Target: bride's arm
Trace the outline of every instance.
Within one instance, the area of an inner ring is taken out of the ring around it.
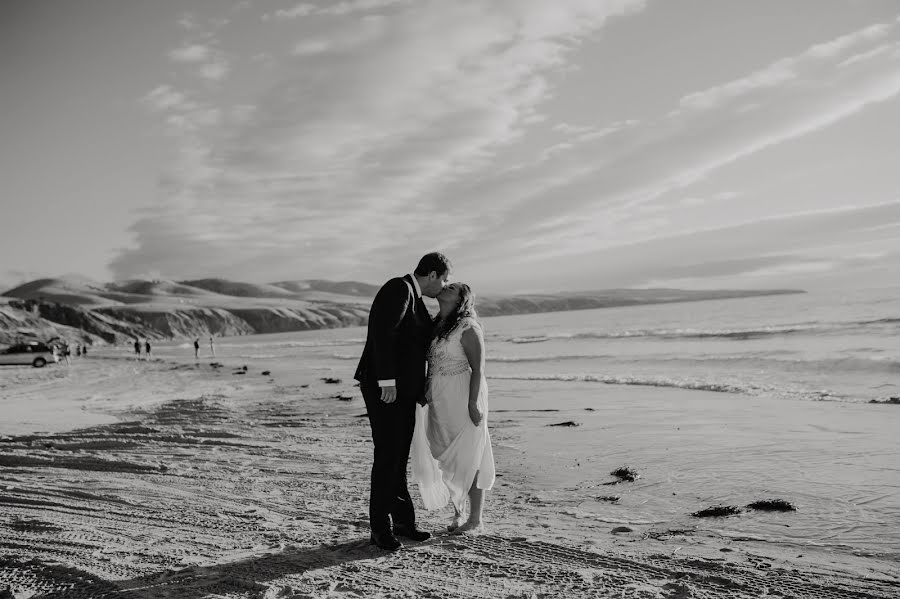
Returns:
[[[468,405],[470,417],[476,426],[481,422],[483,415],[477,404],[483,380],[484,366],[484,342],[480,331],[476,325],[463,331],[461,338],[461,342],[472,371],[470,379]]]

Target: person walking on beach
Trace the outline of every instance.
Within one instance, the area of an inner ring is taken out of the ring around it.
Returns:
[[[215,357],[215,350],[213,338],[211,335],[209,338],[209,344],[212,357]]]
[[[416,403],[424,398],[425,386],[426,353],[431,340],[432,321],[421,296],[436,297],[446,285],[451,269],[449,258],[435,251],[422,257],[413,273],[390,279],[381,287],[373,301],[369,315],[367,336],[363,352],[354,377],[358,382],[367,408],[374,448],[369,505],[371,541],[380,548],[393,551],[402,547],[397,535],[416,541],[426,541],[432,535],[416,528],[414,507],[408,491],[406,471],[414,428]]]
[[[454,518],[448,529],[455,534],[483,531],[483,511],[485,492],[493,487],[496,475],[491,442],[487,426],[488,392],[484,371],[484,336],[475,311],[475,297],[469,285],[454,282],[446,287],[437,297],[440,309],[435,321],[434,335],[428,355],[428,386],[426,392],[427,406],[419,407],[413,443],[412,469],[427,509],[439,509],[450,501],[454,509]],[[468,518],[463,522],[463,513],[467,496],[470,508]]]
[[[195,358],[195,360],[199,359],[199,349],[200,345],[199,341],[199,337],[198,337],[194,339],[193,343]]]
[[[148,338],[147,340],[146,338],[144,345],[145,352],[146,356],[145,360],[151,360],[151,345]]]
[[[136,357],[136,359],[140,360],[141,358],[141,345],[139,340],[135,338],[134,343],[134,349]]]

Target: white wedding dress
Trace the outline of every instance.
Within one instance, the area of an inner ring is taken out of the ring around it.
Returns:
[[[477,401],[483,416],[478,426],[472,423],[468,409],[469,387],[472,372],[461,342],[464,330],[474,329],[480,337],[483,333],[480,326],[474,318],[465,317],[446,339],[434,339],[429,352],[429,386],[426,393],[429,405],[417,407],[417,417],[411,451],[412,471],[427,510],[441,509],[450,500],[458,511],[462,513],[468,491],[477,475],[477,489],[491,490],[495,480],[495,467],[488,427],[488,393],[486,380],[482,379],[481,390]]]

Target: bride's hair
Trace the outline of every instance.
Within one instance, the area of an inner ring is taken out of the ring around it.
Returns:
[[[436,327],[434,333],[435,338],[440,339],[446,339],[450,334],[458,325],[461,320],[466,317],[477,318],[477,314],[475,310],[475,295],[468,284],[459,283],[459,302],[454,311],[445,320],[441,321],[439,315],[435,317]]]

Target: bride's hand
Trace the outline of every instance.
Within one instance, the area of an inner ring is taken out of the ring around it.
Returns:
[[[468,404],[468,409],[470,418],[475,426],[478,426],[483,418],[483,414],[480,408],[477,403],[470,401]]]

